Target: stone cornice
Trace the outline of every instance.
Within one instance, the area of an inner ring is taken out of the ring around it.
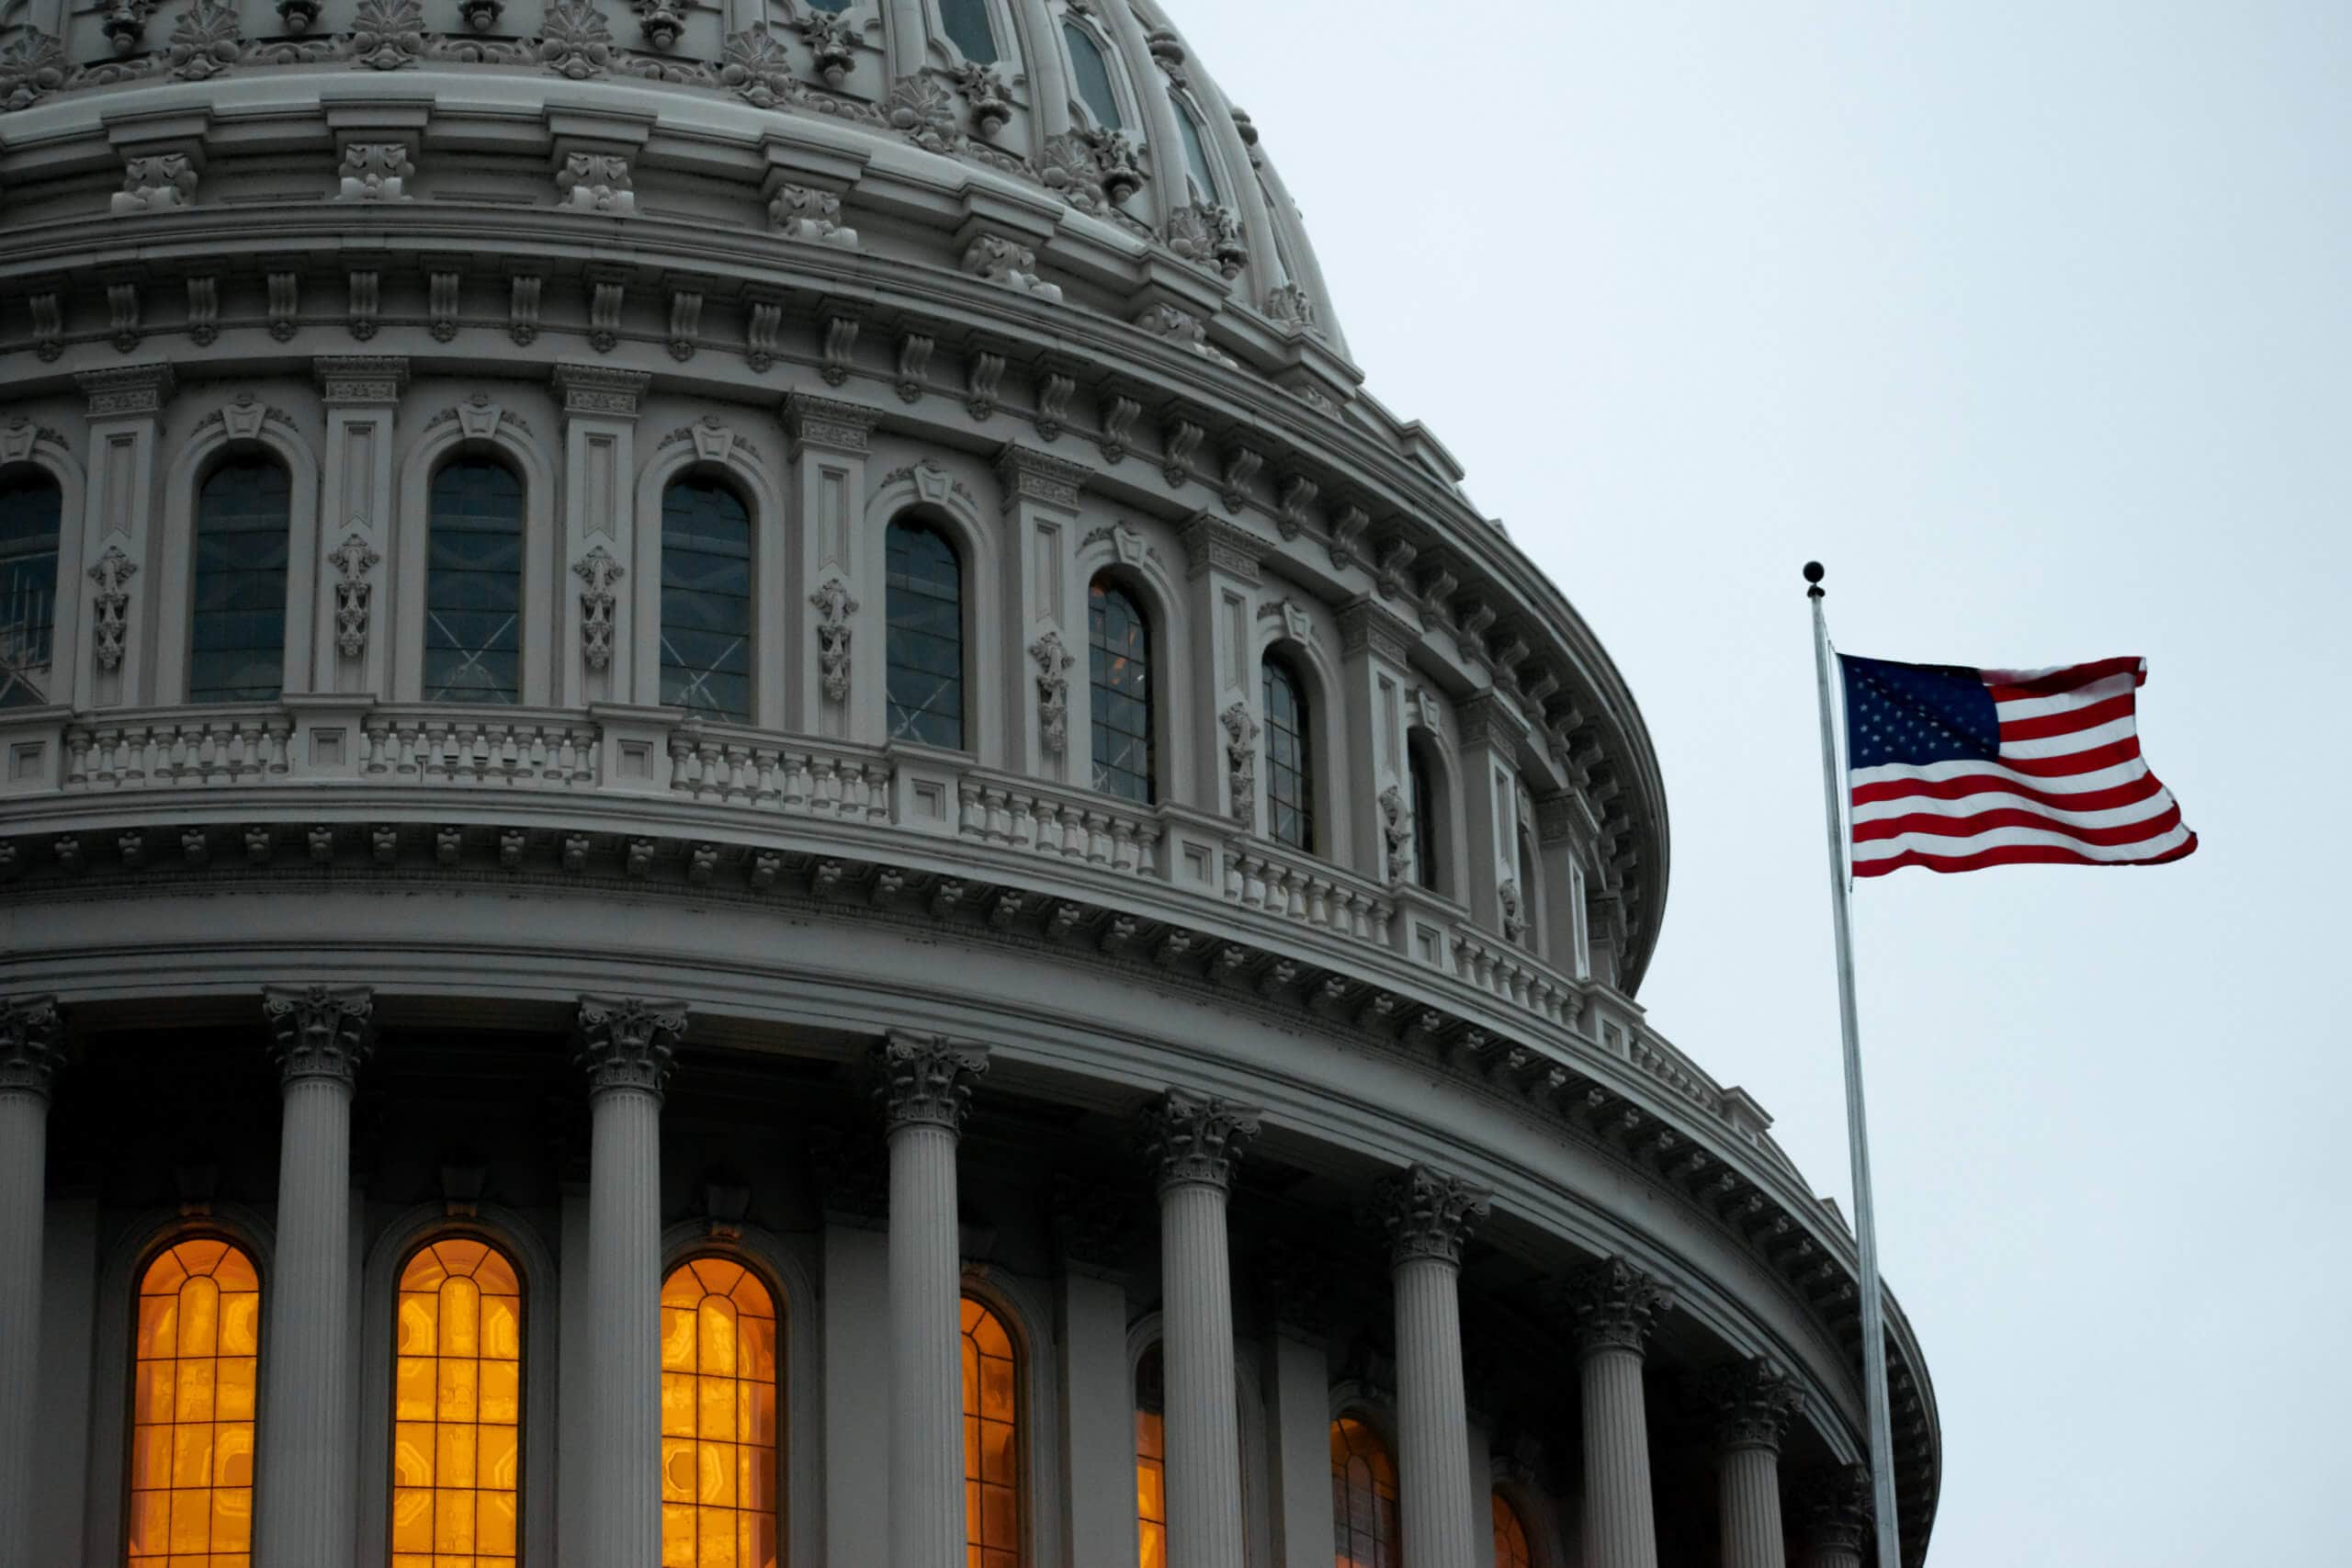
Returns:
[[[1342,654],[1351,657],[1368,651],[1401,669],[1408,667],[1409,649],[1420,639],[1420,629],[1372,595],[1360,595],[1341,605],[1338,613]]]
[[[559,363],[550,371],[550,380],[560,395],[566,419],[584,415],[636,420],[642,398],[653,380],[652,374],[606,366]]]
[[[811,447],[858,456],[866,454],[877,417],[876,412],[863,405],[818,396],[795,389],[784,400],[783,415],[796,459],[802,449]]]
[[[1246,528],[1204,511],[1194,513],[1183,527],[1179,537],[1188,558],[1188,576],[1196,578],[1210,571],[1221,572],[1254,588],[1261,582],[1261,561],[1270,549],[1266,543]]]
[[[312,359],[314,377],[327,406],[390,406],[396,403],[410,374],[408,361],[404,356],[368,356],[329,355]]]
[[[87,416],[94,420],[158,415],[176,388],[176,375],[169,364],[158,362],[123,366],[78,373],[74,379],[87,400]]]
[[[1052,506],[1075,514],[1081,492],[1095,475],[1090,465],[1074,462],[1015,443],[1008,443],[998,451],[997,470],[1002,491],[1001,510],[1009,513],[1024,502]]]

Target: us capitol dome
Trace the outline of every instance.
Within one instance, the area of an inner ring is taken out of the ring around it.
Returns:
[[[1855,1246],[1770,1138],[1766,1112],[1666,1039],[1635,1001],[1666,904],[1664,781],[1634,696],[1575,608],[1467,499],[1445,447],[1366,394],[1272,150],[1146,0],[11,0],[0,6],[0,1566],[130,1568],[1859,1568],[1867,1556]],[[1922,1557],[1939,1485],[1936,1407],[1917,1342],[1889,1314],[1903,1539]]]

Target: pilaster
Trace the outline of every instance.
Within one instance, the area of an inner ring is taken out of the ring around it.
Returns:
[[[0,1562],[28,1562],[35,1492],[37,1393],[42,1346],[40,1321],[44,1248],[46,1132],[51,1089],[64,1049],[63,1026],[53,997],[0,998]]]
[[[397,406],[408,378],[408,360],[390,356],[321,356],[311,362],[327,417],[320,521],[319,577],[315,597],[311,689],[322,694],[389,695],[390,543],[394,513],[393,458]]]
[[[561,400],[565,439],[560,631],[552,655],[552,701],[558,706],[584,706],[591,703],[629,700],[639,685],[632,667],[629,628],[621,623],[629,596],[616,586],[636,551],[634,438],[640,402],[651,381],[651,374],[599,365],[558,364],[551,376]]]
[[[1533,892],[1518,888],[1518,835],[1516,742],[1521,733],[1520,721],[1506,702],[1490,690],[1459,705],[1456,711],[1466,850],[1461,892],[1476,925],[1509,938],[1503,886],[1510,883],[1518,894],[1521,919]]]
[[[1250,830],[1265,821],[1262,771],[1256,762],[1262,728],[1262,702],[1253,628],[1262,577],[1260,564],[1267,546],[1246,529],[1212,513],[1196,513],[1181,534],[1188,561],[1186,613],[1190,624],[1193,688],[1204,709],[1186,722],[1193,733],[1213,737],[1213,743],[1190,749],[1195,761],[1188,800]]]
[[[152,524],[157,445],[164,410],[174,395],[176,377],[168,363],[133,364],[82,373],[75,379],[87,399],[90,453],[83,525],[83,578],[60,589],[74,592],[83,609],[74,651],[76,700],[88,707],[134,705],[150,700],[154,687],[156,656],[147,631],[153,619],[149,604],[161,554]]]
[[[868,568],[867,552],[877,547],[864,526],[868,448],[876,416],[864,406],[794,391],[782,408],[793,474],[790,538],[795,542],[786,586],[787,605],[807,631],[787,642],[782,666],[798,672],[788,696],[787,726],[808,733],[879,741],[883,735],[885,590],[879,560]]]
[[[1003,649],[1001,664],[1010,674],[1004,709],[1012,717],[1010,755],[1000,764],[1079,787],[1090,786],[1085,584],[1076,581],[1080,496],[1094,471],[1088,467],[1013,442],[1000,449],[997,463],[1008,544],[1002,557],[1002,592],[1012,645]],[[979,737],[984,752],[992,738]]]
[[[1405,744],[1411,717],[1407,698],[1411,687],[1408,651],[1419,636],[1419,629],[1373,595],[1362,595],[1342,605],[1340,615],[1343,705],[1349,757],[1359,761],[1353,772],[1358,795],[1347,816],[1341,855],[1360,873],[1394,887],[1414,883],[1411,782]]]
[[[1553,915],[1545,931],[1545,954],[1553,966],[1579,979],[1589,977],[1591,971],[1588,912],[1586,907],[1587,882],[1582,850],[1585,813],[1580,798],[1570,791],[1539,796],[1535,802],[1538,859],[1545,883],[1555,897]]]

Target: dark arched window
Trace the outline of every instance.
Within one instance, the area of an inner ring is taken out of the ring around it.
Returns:
[[[1153,800],[1154,774],[1148,623],[1136,598],[1119,585],[1098,579],[1090,590],[1090,672],[1091,701],[1092,780],[1095,788],[1144,805]]]
[[[291,487],[288,469],[271,458],[249,456],[230,458],[212,470],[198,495],[194,533],[193,589],[187,696],[194,703],[271,700],[281,693],[283,678]]]
[[[1355,1416],[1343,1416],[1332,1423],[1329,1433],[1337,1568],[1396,1568],[1400,1557],[1396,1471],[1381,1438],[1367,1423]]]
[[[963,614],[960,561],[947,538],[936,529],[919,521],[900,520],[888,526],[887,547],[887,681],[888,737],[957,750],[964,746]]]
[[[1441,888],[1438,785],[1425,743],[1417,733],[1408,739],[1408,762],[1411,797],[1415,879],[1420,886],[1434,892]]]
[[[488,458],[461,457],[444,466],[435,477],[430,491],[423,688],[427,700],[514,704],[520,700],[521,596],[524,525],[522,484],[511,469]]]
[[[1274,839],[1306,852],[1314,849],[1313,761],[1309,730],[1309,711],[1303,683],[1283,656],[1269,653],[1262,662],[1266,777],[1270,833]]]
[[[689,477],[672,483],[664,491],[662,536],[661,697],[663,704],[746,722],[751,716],[752,622],[751,614],[751,522],[746,507],[731,490],[710,479]]]
[[[1193,187],[1194,201],[1202,203],[1216,203],[1221,200],[1220,188],[1215,175],[1199,124],[1186,105],[1171,94],[1171,102]]]
[[[1115,130],[1124,127],[1116,95],[1113,86],[1108,63],[1099,45],[1084,28],[1066,20],[1063,28],[1071,61],[1074,84],[1080,98],[1102,129]]]
[[[0,708],[38,705],[50,702],[53,689],[51,678],[62,494],[55,479],[38,470],[25,469],[0,481]]]
[[[987,0],[938,0],[942,22],[948,37],[967,62],[982,64],[992,63],[1000,58],[989,15]]]

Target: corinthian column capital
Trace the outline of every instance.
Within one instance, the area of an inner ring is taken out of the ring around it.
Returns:
[[[1459,1266],[1463,1244],[1477,1223],[1489,1213],[1491,1193],[1461,1179],[1417,1163],[1407,1170],[1384,1177],[1375,1187],[1375,1210],[1391,1240],[1393,1266],[1418,1259],[1430,1259]]]
[[[1243,1147],[1259,1132],[1261,1112],[1257,1109],[1171,1088],[1143,1112],[1146,1153],[1155,1167],[1160,1190],[1185,1184],[1203,1184],[1227,1190]]]
[[[0,999],[0,1091],[15,1091],[48,1097],[64,1054],[62,1021],[53,996]]]
[[[321,1078],[349,1085],[373,1044],[372,990],[365,987],[268,987],[264,989],[264,1015],[271,1032],[270,1048],[280,1067],[283,1083],[288,1086],[305,1079]]]
[[[1611,1258],[1577,1269],[1555,1291],[1555,1304],[1566,1315],[1582,1355],[1608,1349],[1623,1349],[1641,1353],[1657,1319],[1674,1305],[1671,1294],[1654,1279],[1621,1258]]]
[[[988,1068],[986,1048],[936,1035],[893,1032],[876,1048],[875,1060],[880,1081],[876,1091],[884,1107],[887,1127],[891,1133],[907,1126],[930,1125],[958,1134],[967,1109],[974,1080]]]
[[[1779,1364],[1767,1358],[1757,1358],[1710,1371],[1704,1384],[1705,1398],[1718,1424],[1719,1446],[1725,1451],[1746,1448],[1764,1448],[1777,1452],[1790,1420],[1804,1401],[1801,1387]]]
[[[1797,1534],[1816,1552],[1850,1553],[1858,1559],[1870,1544],[1871,1477],[1868,1468],[1858,1464],[1828,1467],[1802,1473],[1792,1487]]]
[[[684,1002],[628,998],[608,998],[582,996],[578,1010],[576,1062],[589,1076],[591,1097],[608,1090],[635,1089],[660,1095],[673,1068],[675,1046],[685,1027],[687,1010]]]

